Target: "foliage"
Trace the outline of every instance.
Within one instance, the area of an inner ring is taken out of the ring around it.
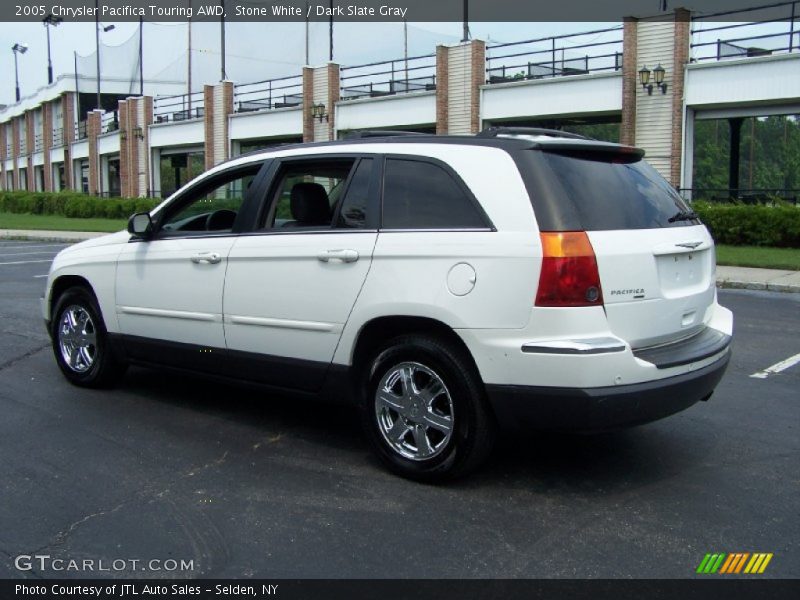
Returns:
[[[749,205],[737,203],[712,203],[696,201],[691,204],[693,209],[710,231],[716,243],[734,245],[766,246],[800,248],[800,207],[781,202],[764,205]]]
[[[743,190],[783,189],[800,190],[800,120],[795,116],[782,116],[747,118],[741,126],[739,188]],[[727,196],[730,142],[730,129],[727,120],[697,120],[695,124],[694,171],[693,188],[708,198]],[[703,190],[720,190],[716,192],[711,191],[704,193]]]
[[[91,196],[76,192],[61,192],[57,193],[18,191],[0,192],[0,212],[20,214],[45,215],[53,215],[74,218],[124,219],[137,212],[149,211],[158,204],[158,200],[139,198],[104,198]]]

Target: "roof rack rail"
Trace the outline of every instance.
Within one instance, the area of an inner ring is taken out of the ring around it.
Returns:
[[[398,130],[363,130],[361,131],[354,131],[347,134],[343,139],[356,139],[378,137],[416,136],[419,135],[433,135],[419,132]]]
[[[512,135],[532,135],[574,139],[591,140],[589,137],[559,130],[543,128],[529,127],[518,127],[514,126],[510,127],[496,126],[492,126],[476,134],[476,137],[487,138],[494,138],[501,134]]]

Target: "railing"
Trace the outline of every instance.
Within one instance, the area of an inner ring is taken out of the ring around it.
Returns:
[[[204,102],[205,98],[203,92],[194,92],[191,94],[187,94],[171,96],[163,96],[155,97],[153,102],[154,106],[153,110],[155,123],[160,123],[186,121],[190,119],[201,118],[204,116]]]
[[[300,106],[303,100],[303,86],[302,76],[286,77],[238,85],[234,85],[234,112],[251,112],[261,110],[267,110]]]
[[[27,137],[26,135],[22,135],[21,137],[20,135],[19,148],[19,155],[22,156],[27,154]]]
[[[88,137],[87,126],[87,120],[82,120],[75,124],[75,139],[78,140],[86,139]]]
[[[54,147],[64,145],[64,132],[63,128],[54,128],[52,132],[52,143]]]
[[[691,52],[691,62],[762,56],[800,51],[800,2],[794,1],[697,16],[693,17]],[[748,22],[729,23],[735,14],[752,20]],[[721,18],[726,19],[727,23],[719,24]]]
[[[116,110],[111,112],[106,112],[101,115],[101,133],[107,133],[119,130],[119,126],[118,113]]]
[[[429,54],[347,67],[342,67],[340,95],[341,100],[349,100],[365,97],[376,97],[415,92],[436,90],[436,54]]]
[[[491,84],[504,82],[583,74],[607,71],[618,71],[622,69],[623,43],[621,25],[608,28],[508,43],[494,44],[487,46],[486,68],[486,81]],[[597,39],[605,36],[610,39],[605,40]]]
[[[13,153],[13,144],[11,143],[7,143],[6,146],[6,150],[5,157],[8,158],[12,157]]]
[[[700,200],[711,202],[741,202],[745,204],[771,204],[777,199],[797,205],[800,197],[800,189],[778,188],[756,188],[752,189],[742,188],[737,189],[725,188],[680,188],[679,192],[685,199]]]
[[[34,152],[39,152],[43,150],[43,133],[36,133],[34,137]]]

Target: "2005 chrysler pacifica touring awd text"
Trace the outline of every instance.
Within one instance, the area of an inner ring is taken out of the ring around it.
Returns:
[[[706,228],[637,149],[550,130],[497,128],[472,136],[395,135],[376,131],[338,142],[277,147],[233,159],[204,173],[150,212],[132,216],[127,230],[64,249],[53,262],[42,307],[59,367],[69,381],[82,386],[109,386],[129,363],[167,367],[260,384],[279,392],[358,403],[369,443],[388,467],[405,477],[433,481],[469,472],[489,454],[498,424],[590,432],[624,427],[662,418],[710,397],[728,365],[733,315],[716,302],[714,244]]]

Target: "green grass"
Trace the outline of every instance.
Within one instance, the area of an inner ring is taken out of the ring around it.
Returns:
[[[127,228],[127,219],[79,218],[71,218],[54,215],[41,215],[6,213],[0,213],[0,229],[41,230],[74,231],[99,232],[114,232]]]
[[[743,246],[717,245],[717,264],[722,265],[779,269],[800,271],[800,249],[794,248],[786,248]]]

